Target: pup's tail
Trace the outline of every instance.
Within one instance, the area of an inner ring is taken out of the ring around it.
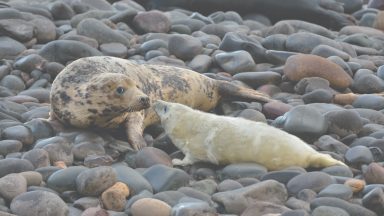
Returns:
[[[267,95],[261,92],[257,91],[256,90],[244,87],[225,81],[217,80],[218,83],[219,81],[218,90],[221,96],[225,99],[240,99],[250,101],[252,101],[269,102],[273,100]]]

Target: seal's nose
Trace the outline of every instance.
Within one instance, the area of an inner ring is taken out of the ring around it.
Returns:
[[[140,97],[139,100],[141,104],[147,107],[151,106],[150,105],[150,98],[146,96],[142,96],[144,97]]]

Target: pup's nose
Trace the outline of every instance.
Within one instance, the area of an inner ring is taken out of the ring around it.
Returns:
[[[140,100],[140,103],[144,105],[149,106],[150,102],[150,98],[146,96],[142,96],[144,97],[140,97],[139,102]]]

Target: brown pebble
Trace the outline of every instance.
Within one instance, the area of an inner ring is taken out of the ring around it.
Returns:
[[[309,77],[320,77],[325,79],[329,81],[331,86],[337,88],[343,89],[347,88],[352,84],[353,80],[340,66],[325,58],[313,55],[305,54],[300,54],[294,55],[288,58],[284,67],[284,73],[287,77],[289,79],[293,81],[298,81],[304,78]]]
[[[108,210],[119,211],[120,211],[124,210],[126,203],[126,197],[129,196],[129,189],[125,184],[121,182],[118,182],[106,190],[102,193],[101,198],[103,205],[104,208]]]
[[[62,169],[66,168],[67,168],[67,167],[64,161],[56,161],[55,163],[54,161],[54,166],[61,168],[64,168]]]
[[[365,185],[366,185],[364,180],[356,179],[351,178],[351,179],[346,180],[344,184],[348,186],[352,189],[353,193],[358,193],[362,191],[364,189]]]
[[[383,31],[384,31],[384,11],[379,11],[376,16],[376,19],[374,24],[374,28],[379,29]]]
[[[358,96],[357,94],[352,93],[349,93],[345,94],[338,94],[334,95],[333,102],[333,103],[341,105],[347,105],[351,104],[355,101]]]
[[[367,184],[384,184],[384,168],[377,163],[372,163],[370,164],[369,164],[365,172],[364,173],[364,178]]]
[[[132,216],[151,216],[155,215],[158,216],[169,216],[171,213],[171,206],[164,202],[163,201],[151,198],[144,198],[138,200],[132,204],[131,209]]]

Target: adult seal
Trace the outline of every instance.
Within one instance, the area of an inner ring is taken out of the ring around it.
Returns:
[[[175,159],[172,161],[174,165],[187,165],[199,161],[204,161],[216,164],[223,164],[247,162],[254,162],[263,165],[269,170],[280,170],[292,166],[299,166],[304,168],[311,167],[326,167],[334,165],[346,165],[326,154],[319,153],[297,137],[277,128],[273,127],[261,122],[256,122],[240,118],[224,116],[220,116],[195,110],[181,104],[165,102],[166,101],[156,101],[153,106],[155,111],[160,117],[163,128],[172,141],[185,155],[183,160]]]
[[[270,101],[269,97],[254,90],[238,86],[229,82],[216,80],[187,69],[161,65],[142,65],[128,60],[103,56],[80,58],[65,67],[53,81],[50,95],[51,105],[50,116],[51,120],[57,119],[64,124],[82,128],[96,127],[101,128],[116,128],[123,125],[126,131],[128,141],[134,149],[140,149],[146,145],[142,135],[144,128],[160,120],[150,106],[150,101],[159,99],[184,104],[191,107],[205,111],[213,109],[222,98],[232,98],[249,100]]]
[[[330,28],[337,30],[347,25],[353,25],[355,21],[352,16],[343,13],[344,9],[343,4],[334,0],[147,0],[147,8],[164,10],[172,8],[181,8],[202,13],[202,14],[207,15],[219,11],[235,11],[242,15],[259,13],[265,15],[274,23],[281,20],[293,19],[297,19],[318,24]]]

